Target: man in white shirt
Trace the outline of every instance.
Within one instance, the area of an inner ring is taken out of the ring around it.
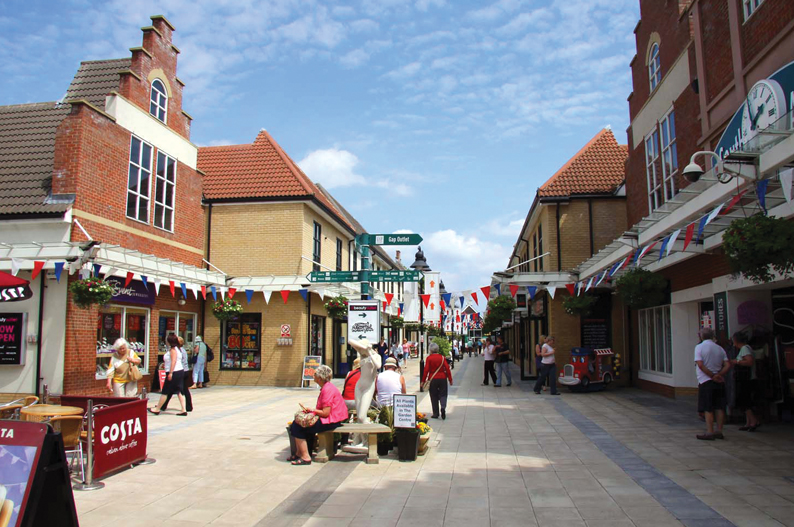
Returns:
[[[494,364],[495,358],[494,350],[495,348],[494,344],[488,339],[484,344],[484,379],[482,385],[487,387],[489,384],[489,374],[494,384],[497,382],[497,377]]]
[[[701,343],[695,347],[695,353],[696,373],[698,381],[698,411],[705,414],[707,433],[695,436],[700,440],[724,439],[723,429],[726,401],[724,375],[730,370],[730,363],[727,357],[725,350],[714,341],[714,331],[709,328],[702,328],[700,332]],[[715,413],[717,424],[717,432],[714,431]]]

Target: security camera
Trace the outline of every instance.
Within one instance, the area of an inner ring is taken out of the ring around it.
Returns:
[[[693,162],[692,162],[686,166],[683,171],[684,176],[689,182],[693,183],[697,182],[704,173],[704,169],[699,165]]]

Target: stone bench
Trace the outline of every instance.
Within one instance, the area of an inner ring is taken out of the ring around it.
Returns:
[[[368,438],[368,451],[366,461],[367,464],[379,464],[379,458],[377,452],[377,435],[391,432],[391,428],[383,424],[373,423],[366,424],[356,423],[346,423],[335,429],[317,434],[318,448],[315,461],[319,463],[325,463],[334,458],[334,433],[355,434],[367,434]]]

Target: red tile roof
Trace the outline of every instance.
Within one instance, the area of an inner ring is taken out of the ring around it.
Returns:
[[[339,219],[346,226],[353,229],[342,213],[336,208],[288,155],[283,150],[267,131],[262,129],[252,144],[206,147],[198,148],[198,169],[204,172],[203,191],[206,200],[232,200],[266,198],[301,198],[314,199]]]
[[[610,129],[603,129],[592,139],[547,181],[539,189],[537,194],[541,197],[563,197],[580,194],[611,194],[625,179],[625,163],[628,157],[628,150],[627,145],[619,145]]]

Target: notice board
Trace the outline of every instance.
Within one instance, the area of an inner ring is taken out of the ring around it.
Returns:
[[[0,313],[0,365],[25,365],[25,352],[27,317],[27,313],[22,312],[18,313]]]
[[[393,415],[395,428],[403,428],[416,429],[416,395],[402,394],[393,394]]]

